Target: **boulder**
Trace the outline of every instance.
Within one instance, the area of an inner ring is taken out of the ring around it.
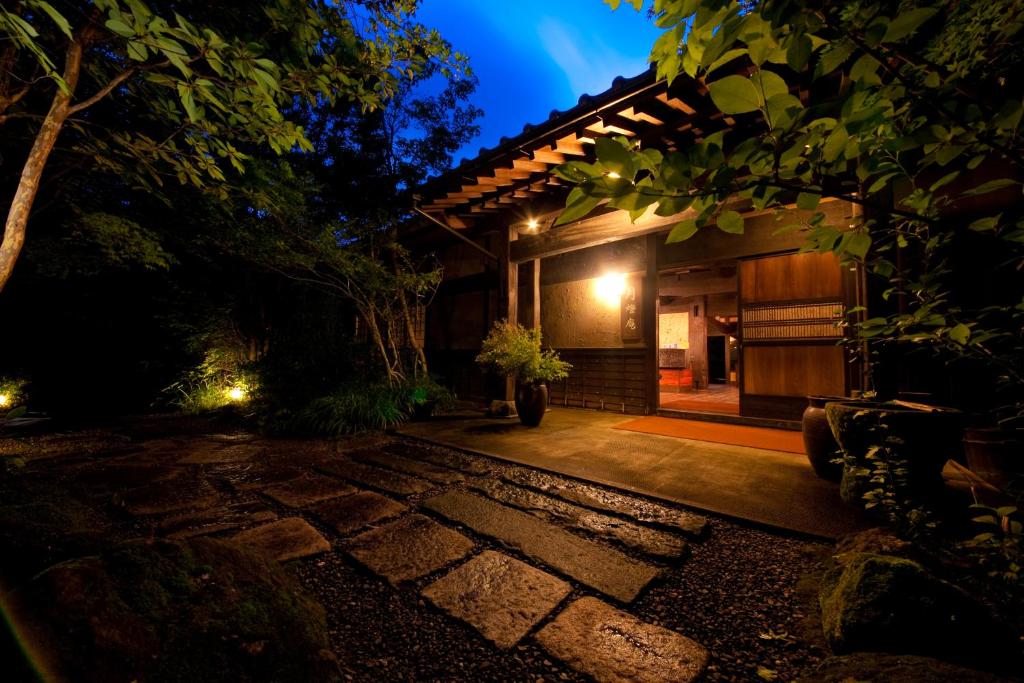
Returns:
[[[122,544],[98,554],[56,564],[10,595],[14,617],[29,652],[46,653],[46,664],[58,680],[94,681],[165,680],[226,681],[336,680],[339,670],[329,649],[325,611],[274,561],[225,541],[204,538],[186,541],[139,541]]]
[[[862,652],[849,655],[830,657],[824,660],[813,673],[799,678],[800,683],[849,683],[853,681],[867,683],[947,683],[954,681],[958,683],[999,683],[1009,680],[993,674],[966,668],[933,658],[910,655],[895,655],[872,652]]]
[[[937,657],[958,663],[996,669],[1007,669],[1018,656],[1019,646],[1009,628],[997,620],[987,607],[959,588],[930,574],[919,564],[909,559],[871,553],[849,553],[841,564],[829,570],[824,576],[819,594],[824,635],[833,652],[839,654],[861,651],[876,651]]]

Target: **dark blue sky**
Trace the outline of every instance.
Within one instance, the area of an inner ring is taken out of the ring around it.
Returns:
[[[581,93],[597,94],[609,88],[614,76],[635,76],[646,69],[650,48],[660,33],[645,15],[625,6],[614,12],[600,0],[423,0],[418,19],[426,25],[438,29],[457,51],[467,54],[480,83],[473,102],[484,110],[480,136],[455,155],[456,165],[464,157],[476,157],[480,146],[495,147],[501,137],[518,134],[524,124],[545,121],[553,108],[563,110],[575,105]]]

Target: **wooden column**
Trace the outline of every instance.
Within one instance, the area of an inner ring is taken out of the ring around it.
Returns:
[[[661,238],[657,235],[647,235],[646,240],[646,266],[641,289],[641,299],[644,345],[645,390],[646,414],[655,414],[659,406],[658,353],[659,349],[658,326],[658,278],[657,253]]]
[[[503,318],[514,324],[518,322],[518,264],[511,261],[510,256],[510,246],[517,236],[516,231],[510,226],[501,226],[500,232],[498,256],[499,256],[499,286],[498,319]],[[503,400],[508,401],[513,401],[515,396],[515,383],[513,378],[506,378]]]
[[[540,278],[541,258],[532,260],[532,325],[534,329],[540,329],[541,325],[541,303]]]
[[[708,387],[707,328],[707,296],[700,296],[692,299],[689,305],[688,327],[689,333],[689,361],[691,369],[694,389],[704,389]]]

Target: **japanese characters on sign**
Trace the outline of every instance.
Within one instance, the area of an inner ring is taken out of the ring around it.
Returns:
[[[639,277],[632,276],[627,278],[626,284],[621,299],[621,318],[622,338],[624,343],[643,342],[643,319],[641,305],[641,282]]]

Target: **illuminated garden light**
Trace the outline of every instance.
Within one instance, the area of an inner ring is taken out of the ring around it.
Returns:
[[[247,397],[247,393],[245,389],[241,387],[236,386],[229,389],[227,393],[230,400],[235,401],[242,401]]]
[[[11,401],[11,396],[5,393],[0,393],[0,407],[5,407],[9,405]]]
[[[610,171],[607,175],[608,178],[615,179],[620,179],[621,175],[619,173],[612,171]]]

